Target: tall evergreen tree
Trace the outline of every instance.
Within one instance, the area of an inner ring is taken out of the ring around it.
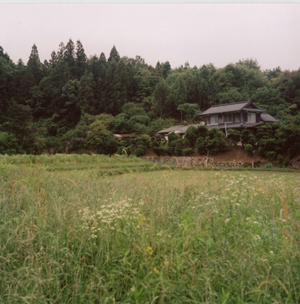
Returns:
[[[58,60],[58,57],[56,53],[55,52],[54,50],[51,54],[51,59],[49,60],[49,64],[50,68],[55,68],[57,64]]]
[[[111,112],[114,115],[118,114],[121,112],[121,108],[127,101],[127,91],[128,75],[127,73],[125,64],[123,60],[120,60],[117,65],[115,74],[114,75],[113,89],[112,96],[113,102],[110,106]]]
[[[94,98],[94,93],[93,88],[95,88],[95,84],[94,82],[92,73],[88,73],[87,70],[84,76],[80,79],[79,86],[79,95],[81,107],[82,115],[83,113],[87,113],[93,115],[99,114],[97,112],[97,104],[95,99]]]
[[[75,47],[74,43],[70,38],[66,46],[64,54],[64,59],[67,63],[69,67],[70,71],[71,77],[74,78],[76,73],[75,72],[76,68],[75,53]]]
[[[166,79],[170,70],[171,70],[171,66],[169,62],[170,61],[168,61],[164,63],[162,67],[162,74],[163,78],[164,78]]]
[[[120,59],[120,56],[115,46],[115,44],[111,50],[110,55],[108,59],[108,61],[112,61],[113,59],[117,61],[117,63]]]
[[[161,118],[162,118],[164,113],[167,109],[167,103],[169,95],[169,89],[164,79],[161,79],[157,84],[155,87],[153,94],[153,98],[154,110],[157,116],[158,116]]]
[[[82,77],[84,74],[87,67],[86,63],[87,59],[82,43],[81,43],[79,39],[76,43],[76,75],[78,79]]]
[[[64,55],[66,48],[63,42],[62,41],[59,45],[59,49],[57,53],[57,59],[58,61],[62,61],[64,59]]]
[[[39,83],[43,76],[42,69],[42,64],[41,64],[37,48],[38,47],[34,44],[32,48],[31,52],[27,65],[27,67],[29,71],[32,75],[34,79],[34,81],[36,85]]]

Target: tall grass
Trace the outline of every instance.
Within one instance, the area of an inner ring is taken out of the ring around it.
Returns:
[[[126,163],[130,163],[134,162],[137,163],[145,161],[140,158],[133,156],[127,157],[124,155],[119,155],[117,154],[110,157],[106,155],[94,154],[95,155],[81,154],[57,154],[53,155],[45,154],[43,155],[15,155],[11,156],[7,155],[0,155],[0,163],[3,164],[61,164],[84,163],[88,164],[95,163],[105,163],[112,164],[116,162]]]
[[[97,170],[50,172],[43,167],[17,166],[1,163],[0,168],[0,303],[300,303],[300,175],[295,173],[188,171],[164,171],[144,173],[134,173],[103,178]]]

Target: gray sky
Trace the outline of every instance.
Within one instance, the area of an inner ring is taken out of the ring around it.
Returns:
[[[182,65],[187,61],[193,66],[199,67],[205,64],[212,63],[217,67],[223,67],[229,63],[234,63],[241,59],[251,58],[256,59],[263,69],[271,69],[279,66],[283,69],[297,70],[300,66],[300,4],[0,4],[0,44],[15,63],[20,58],[27,64],[33,43],[37,45],[41,61],[49,60],[52,50],[57,51],[60,42],[67,43],[69,39],[82,41],[87,57],[104,52],[107,58],[114,44],[121,56],[134,57],[138,55],[145,59],[146,63],[155,66],[157,61],[164,62],[168,60],[173,68]]]

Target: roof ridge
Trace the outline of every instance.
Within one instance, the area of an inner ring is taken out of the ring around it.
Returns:
[[[236,104],[247,103],[252,102],[250,100],[248,101],[243,101],[231,103],[222,104],[216,105],[211,106],[211,108],[223,106],[231,105]]]

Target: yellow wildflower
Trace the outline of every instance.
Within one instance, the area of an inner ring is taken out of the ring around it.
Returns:
[[[147,247],[146,252],[150,255],[154,254],[153,253],[153,248],[151,247]]]

